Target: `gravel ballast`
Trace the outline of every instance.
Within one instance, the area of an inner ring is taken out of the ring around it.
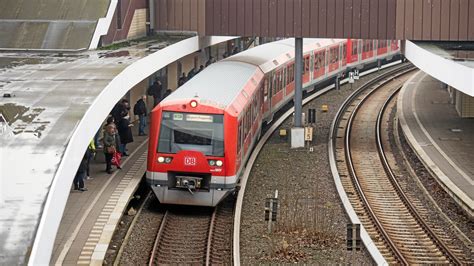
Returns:
[[[350,222],[343,208],[336,190],[329,165],[327,146],[330,126],[342,102],[355,90],[367,81],[384,72],[384,70],[364,77],[351,86],[350,84],[343,85],[339,91],[333,90],[317,98],[302,108],[305,113],[310,107],[317,110],[317,122],[314,128],[313,141],[310,146],[314,151],[310,152],[308,147],[299,149],[290,149],[289,139],[280,138],[278,129],[274,132],[257,158],[248,181],[243,204],[241,227],[241,262],[245,265],[265,263],[340,263],[373,264],[371,257],[362,245],[361,251],[347,251],[346,240],[347,226]],[[264,211],[265,199],[274,196],[275,190],[279,193],[280,207],[274,229],[272,233],[267,233],[267,224],[264,220]],[[291,118],[286,120],[280,128],[290,131],[292,123]],[[321,107],[324,103],[329,107],[327,112],[322,112]]]

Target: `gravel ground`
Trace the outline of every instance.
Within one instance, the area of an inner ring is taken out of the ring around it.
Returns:
[[[370,79],[386,70],[366,76],[352,85],[345,85],[338,91],[333,90],[319,97],[302,108],[305,113],[308,108],[315,108],[317,112],[317,123],[314,128],[313,143],[314,152],[309,152],[307,148],[303,149],[290,149],[289,140],[281,139],[276,130],[266,144],[255,163],[249,178],[243,205],[241,231],[241,260],[244,265],[249,265],[265,263],[311,263],[326,264],[331,263],[374,264],[364,247],[359,251],[347,251],[346,242],[346,227],[350,222],[344,211],[335,187],[329,165],[327,143],[331,123],[340,105],[353,91]],[[264,220],[264,212],[265,198],[273,197],[275,189],[279,191],[280,207],[275,228],[272,233],[267,233],[267,224]],[[291,129],[291,119],[288,118],[280,128]],[[329,112],[321,112],[321,104],[328,104]]]
[[[158,231],[164,212],[163,208],[159,203],[154,194],[152,193],[150,199],[146,202],[144,207],[137,222],[135,223],[134,228],[130,235],[129,239],[124,248],[119,264],[122,265],[147,265],[150,257],[156,235]]]

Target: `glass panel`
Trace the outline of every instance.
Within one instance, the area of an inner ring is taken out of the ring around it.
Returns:
[[[170,153],[174,154],[182,150],[189,150],[198,151],[209,156],[224,156],[224,138],[223,115],[202,114],[171,112],[163,112],[159,139],[158,152],[163,153]]]

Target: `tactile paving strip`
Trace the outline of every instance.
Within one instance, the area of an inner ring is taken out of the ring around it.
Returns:
[[[142,176],[146,169],[147,152],[145,151],[134,163],[122,179],[103,208],[94,225],[90,232],[87,240],[84,245],[78,260],[77,264],[98,265],[102,265],[109,244],[111,240],[116,227],[117,226],[124,211],[131,197],[140,183]]]

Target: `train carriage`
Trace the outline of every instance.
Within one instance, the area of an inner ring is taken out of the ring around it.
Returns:
[[[214,206],[235,190],[253,146],[261,134],[262,125],[271,121],[275,112],[294,98],[294,39],[287,39],[255,47],[209,66],[165,99],[152,110],[151,118],[147,170],[147,182],[152,188],[161,203]],[[303,87],[309,89],[318,84],[329,80],[349,69],[378,60],[376,45],[376,41],[369,41],[334,39],[303,39]],[[391,55],[399,50],[393,50],[394,42],[388,42],[384,54]]]

